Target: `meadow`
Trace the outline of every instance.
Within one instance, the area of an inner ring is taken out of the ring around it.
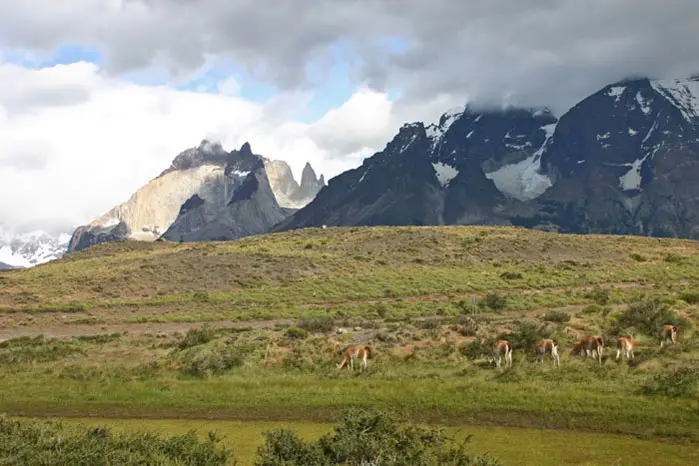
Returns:
[[[451,426],[486,426],[493,429],[551,429],[569,440],[570,453],[575,452],[574,434],[601,434],[617,445],[622,464],[640,464],[639,450],[676,444],[679,458],[664,457],[668,465],[690,460],[699,438],[699,242],[686,240],[594,235],[565,235],[508,227],[376,227],[312,229],[214,243],[124,242],[99,245],[33,269],[0,273],[0,378],[0,412],[11,416],[116,419],[171,419],[245,421],[250,423],[285,422],[322,426],[339,419],[348,408],[359,406],[394,410],[420,422]],[[369,343],[377,350],[365,373],[334,368],[344,347],[352,343]],[[574,344],[587,333],[602,334],[607,344],[603,364],[569,354]],[[490,342],[502,336],[514,343],[514,367],[499,371],[487,360]],[[537,365],[530,350],[535,340],[552,336],[562,344],[561,368],[553,368],[550,358]],[[660,348],[654,331],[666,321],[679,325],[678,344]],[[615,338],[631,334],[636,342],[635,360],[615,360]]]

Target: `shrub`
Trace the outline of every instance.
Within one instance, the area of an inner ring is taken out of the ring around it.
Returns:
[[[640,389],[640,393],[647,395],[655,395],[673,397],[694,397],[699,389],[699,368],[693,367],[684,367],[671,372],[656,374]]]
[[[498,460],[487,457],[472,457],[466,453],[465,446],[469,438],[459,444],[445,435],[444,429],[416,426],[407,422],[390,412],[360,408],[355,408],[346,412],[343,418],[333,431],[312,442],[306,442],[293,432],[285,429],[279,429],[265,433],[265,444],[259,448],[256,466],[268,466],[293,465],[316,466],[335,464],[354,466],[375,464],[385,466],[409,465],[414,466],[460,465],[494,466],[501,464]]]
[[[509,341],[515,349],[532,349],[537,341],[543,338],[548,338],[548,334],[546,330],[546,325],[538,325],[534,322],[529,320],[517,320],[512,331],[509,335],[501,335],[497,338],[503,338]]]
[[[484,341],[477,339],[469,343],[462,344],[459,348],[459,352],[469,360],[475,360],[481,357],[487,356],[491,354],[492,349],[492,345],[495,340],[496,339],[492,338]]]
[[[481,301],[482,305],[494,311],[499,311],[505,308],[507,301],[507,297],[501,295],[490,293]]]
[[[666,304],[662,304],[658,299],[630,304],[627,309],[620,314],[617,318],[617,326],[624,328],[633,328],[641,332],[651,335],[655,335],[659,327],[666,323],[675,325],[679,325],[681,320],[675,313],[670,310]]]
[[[564,323],[570,321],[571,315],[565,312],[552,310],[544,315],[543,319],[550,322],[560,323]]]
[[[291,327],[285,332],[287,337],[291,339],[303,339],[308,338],[309,334],[306,330],[296,327]]]
[[[665,255],[664,260],[665,261],[671,263],[679,264],[683,262],[684,261],[683,257],[678,254],[674,253],[669,253]]]
[[[22,364],[30,362],[45,362],[56,361],[76,353],[84,353],[76,344],[66,341],[49,339],[45,339],[42,335],[34,337],[20,337],[0,342],[0,364]]]
[[[206,441],[199,441],[194,432],[178,436],[164,437],[157,434],[140,431],[119,433],[112,432],[108,427],[67,427],[60,423],[49,421],[17,420],[0,417],[0,464],[48,464],[55,465],[92,464],[108,464],[131,465],[154,464],[165,466],[170,465],[218,465],[235,464],[235,460],[231,451],[217,445],[218,440],[212,432]]]
[[[299,322],[298,327],[309,332],[314,333],[326,333],[330,332],[334,329],[335,323],[334,319],[331,317],[320,317],[316,318],[304,319]]]
[[[585,293],[584,297],[593,301],[601,306],[607,305],[610,299],[610,294],[608,289],[603,289],[596,286],[594,289]]]
[[[176,346],[181,350],[205,344],[213,340],[216,335],[214,330],[207,325],[205,325],[199,328],[193,328],[187,331],[186,335],[183,338]]]
[[[522,279],[523,277],[521,273],[517,272],[515,272],[507,271],[500,274],[500,277],[505,280],[513,280]]]
[[[699,291],[687,291],[682,293],[681,293],[679,297],[688,304],[693,305],[699,303]]]
[[[631,255],[630,253],[630,258],[638,262],[645,262],[647,259],[645,257],[638,253],[632,253]]]
[[[457,321],[458,324],[461,324],[457,327],[457,331],[463,336],[469,337],[470,336],[476,336],[479,325],[474,319],[465,316],[461,316]]]
[[[181,351],[177,356],[181,369],[184,373],[201,377],[207,374],[214,373],[219,373],[232,368],[242,366],[245,361],[245,352],[242,348],[230,345],[220,340],[216,340],[205,344],[192,347]]]

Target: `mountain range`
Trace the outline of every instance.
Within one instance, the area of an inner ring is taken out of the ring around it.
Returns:
[[[480,109],[467,106],[444,113],[437,124],[406,123],[383,150],[364,160],[363,164],[330,180],[311,203],[274,227],[274,231],[324,225],[395,225],[504,224],[571,233],[600,233],[682,237],[699,239],[699,123],[699,78],[667,80],[629,79],[605,87],[585,98],[558,119],[547,109]]]
[[[37,232],[21,238],[0,235],[0,262],[25,268],[101,242],[126,239],[151,241],[161,238],[177,241],[229,240],[255,234],[316,226],[486,224],[516,225],[552,231],[699,238],[699,152],[699,77],[666,80],[628,79],[604,87],[557,117],[548,108],[482,108],[469,105],[449,110],[434,124],[418,122],[404,124],[384,148],[363,161],[362,165],[332,178],[326,185],[322,175],[318,178],[309,163],[304,167],[300,183],[296,182],[287,163],[254,154],[248,143],[227,153],[219,143],[206,141],[179,154],[165,171],[135,192],[129,199],[73,233],[70,241]]]

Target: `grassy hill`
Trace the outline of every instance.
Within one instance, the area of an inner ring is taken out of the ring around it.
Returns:
[[[590,289],[600,285],[610,290],[612,303],[624,303],[643,294],[661,295],[696,284],[699,279],[699,245],[692,241],[633,237],[560,235],[517,228],[440,227],[310,229],[248,238],[239,241],[214,243],[127,242],[103,244],[29,270],[0,274],[0,309],[3,314],[29,313],[37,320],[41,314],[58,312],[95,315],[104,321],[200,321],[226,319],[256,319],[320,315],[365,316],[376,314],[376,303],[382,303],[398,316],[461,312],[460,306],[471,305],[471,296],[496,293],[507,296],[505,309],[522,310],[590,303]]]
[[[393,407],[419,419],[450,423],[466,422],[576,429],[699,440],[699,337],[696,332],[699,296],[699,242],[685,240],[593,235],[575,236],[504,227],[380,227],[311,229],[218,243],[124,242],[99,245],[33,269],[0,273],[0,340],[0,392],[0,412],[31,415],[123,416],[333,420],[345,407],[359,405]],[[378,351],[364,375],[335,370],[341,349],[351,343],[372,343]],[[608,344],[603,366],[568,353],[584,333],[602,333]],[[499,372],[487,360],[488,343],[500,335],[515,342],[514,368]],[[540,337],[555,337],[562,345],[562,368],[552,369],[550,360],[538,366],[531,355],[531,342]],[[660,349],[654,335],[657,324],[672,321],[680,326],[680,344]],[[637,344],[635,361],[614,361],[616,335],[632,333]],[[479,298],[478,313],[472,314],[471,297]],[[41,338],[42,333],[73,338]]]

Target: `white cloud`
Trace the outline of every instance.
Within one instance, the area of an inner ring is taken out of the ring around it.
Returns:
[[[289,161],[297,177],[306,161],[328,178],[359,164],[363,157],[380,148],[394,135],[401,117],[392,115],[392,105],[385,95],[361,89],[343,105],[311,124],[280,118],[276,108],[283,104],[290,116],[289,106],[306,104],[307,96],[279,95],[266,104],[253,103],[235,95],[235,86],[231,80],[219,94],[184,91],[165,86],[143,86],[124,82],[102,74],[95,64],[79,63],[36,70],[0,62],[0,173],[0,217],[6,225],[18,225],[44,218],[66,218],[77,224],[88,221],[129,197],[132,192],[165,169],[180,151],[197,145],[204,138],[220,140],[228,151],[249,140],[255,152],[270,158]]]

